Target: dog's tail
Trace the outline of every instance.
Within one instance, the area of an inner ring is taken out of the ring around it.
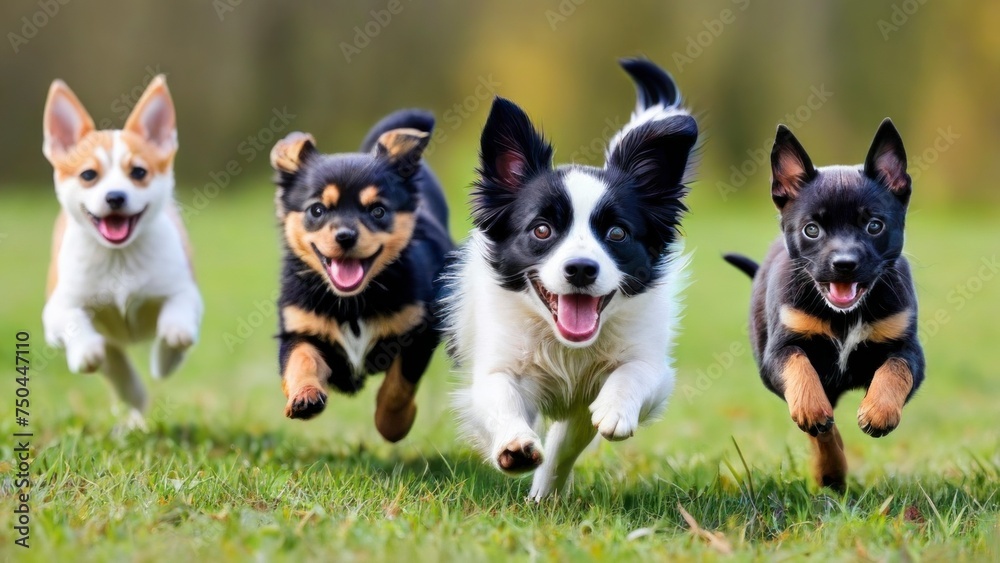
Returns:
[[[655,106],[666,108],[678,107],[681,102],[680,93],[673,78],[665,71],[647,59],[637,58],[626,58],[619,61],[623,69],[628,73],[635,83],[637,94],[635,114],[639,114]]]
[[[404,109],[391,113],[375,124],[365,137],[361,145],[361,152],[370,152],[374,147],[379,137],[384,133],[395,129],[410,128],[429,133],[433,131],[435,120],[433,114],[425,110],[417,109]]]
[[[742,255],[729,253],[723,256],[724,260],[748,275],[750,278],[754,278],[759,268],[759,265],[751,259]]]

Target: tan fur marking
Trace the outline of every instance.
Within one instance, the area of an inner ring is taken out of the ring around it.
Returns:
[[[277,142],[270,152],[270,160],[272,167],[277,170],[291,173],[296,173],[302,164],[301,158],[304,148],[310,147],[314,148],[316,144],[315,139],[309,133],[294,132]]]
[[[373,205],[378,199],[379,192],[376,186],[368,186],[360,191],[359,196],[359,201],[361,205],[367,207]]]
[[[397,356],[387,371],[377,396],[377,405],[375,415],[375,424],[380,434],[387,440],[391,442],[397,442],[407,435],[413,424],[417,410],[414,400],[416,386],[404,378],[402,374],[402,362],[401,357]]]
[[[123,172],[137,187],[146,187],[152,179],[153,175],[161,175],[169,172],[172,167],[176,151],[163,151],[151,144],[145,139],[135,133],[126,130],[121,132],[121,138],[128,151],[120,164]],[[132,180],[129,175],[133,167],[139,167],[147,169],[148,173],[144,179],[140,181]]]
[[[869,339],[874,342],[881,343],[901,339],[905,334],[911,323],[913,315],[910,308],[875,322],[871,326],[871,333]]]
[[[388,155],[389,159],[394,161],[406,156],[416,150],[420,150],[427,144],[429,135],[428,133],[417,129],[409,128],[401,128],[388,131],[382,134],[378,139],[377,143],[381,148]]]
[[[334,319],[323,317],[313,312],[307,311],[292,305],[282,308],[282,319],[284,331],[319,337],[331,343],[342,343],[342,337],[339,326]]]
[[[184,249],[189,269],[194,276],[193,249],[179,210],[176,204],[170,203],[167,207],[166,212],[177,229],[180,236],[182,245]]]
[[[846,485],[847,461],[841,436],[835,424],[830,430],[815,436],[809,436],[813,452],[812,463],[813,477],[818,485],[829,487],[837,491],[843,491]]]
[[[382,339],[393,336],[398,336],[406,333],[418,326],[423,320],[425,313],[425,309],[423,304],[412,304],[391,315],[378,317],[368,322],[371,327],[373,333],[377,339]]]
[[[805,354],[801,352],[795,352],[788,357],[782,372],[782,379],[784,387],[784,395],[792,418],[799,427],[804,430],[827,424],[833,418],[833,408],[823,388],[816,371]]]
[[[51,296],[58,282],[58,258],[65,234],[67,222],[67,215],[65,211],[61,211],[55,222],[52,240],[50,262],[48,273],[46,292],[46,299]]]
[[[321,196],[322,203],[329,208],[335,208],[339,202],[340,196],[340,190],[338,186],[334,184],[329,184],[324,189]]]
[[[286,241],[293,253],[311,268],[325,277],[326,273],[325,268],[310,245],[315,244],[319,251],[326,256],[335,256],[334,251],[335,245],[332,230],[327,228],[312,232],[306,230],[303,223],[304,213],[300,211],[294,211],[286,214],[284,218],[284,232]]]
[[[359,250],[364,246],[371,250],[358,252],[363,256],[371,256],[380,246],[383,250],[371,266],[369,274],[369,279],[379,274],[387,266],[396,260],[409,243],[414,232],[416,220],[414,213],[396,213],[392,232],[379,232],[373,233],[363,226],[359,226],[359,240],[358,244]]]
[[[869,428],[882,435],[895,428],[900,422],[902,409],[913,386],[913,375],[906,361],[899,358],[894,357],[888,359],[875,373],[858,411],[858,423],[863,430]]]
[[[54,168],[57,181],[62,182],[77,176],[86,169],[93,169],[99,174],[94,182],[84,182],[81,178],[80,182],[85,188],[91,186],[101,179],[105,173],[103,164],[96,154],[98,150],[102,150],[110,157],[113,146],[113,131],[92,131],[78,141],[68,152],[56,154],[50,161]]]
[[[816,336],[823,336],[829,338],[834,338],[834,336],[829,322],[814,316],[788,305],[782,305],[779,314],[781,323],[789,330],[796,333],[811,337]]]
[[[293,402],[307,400],[314,401],[321,396],[325,396],[325,383],[331,374],[331,370],[317,350],[310,344],[303,342],[297,345],[291,352],[282,375],[282,389],[288,400],[285,410],[285,417],[293,418]]]

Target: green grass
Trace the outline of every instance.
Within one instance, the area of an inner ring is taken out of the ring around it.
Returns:
[[[766,201],[721,203],[708,185],[694,193],[686,229],[695,258],[678,358],[678,388],[663,419],[622,444],[599,443],[580,458],[572,499],[535,506],[524,501],[529,481],[508,479],[484,465],[458,439],[446,396],[454,381],[442,356],[423,379],[416,428],[400,446],[385,445],[373,428],[374,385],[353,401],[334,395],[324,415],[307,423],[285,420],[276,367],[272,302],[276,287],[278,248],[269,188],[229,193],[189,220],[198,277],[207,306],[201,342],[181,371],[165,382],[151,382],[150,432],[115,435],[110,393],[99,375],[69,375],[60,352],[47,361],[40,320],[51,220],[57,208],[47,189],[44,194],[5,196],[0,210],[3,298],[0,302],[0,405],[0,436],[13,433],[13,343],[16,330],[31,331],[34,368],[31,385],[34,442],[31,550],[13,547],[12,441],[0,439],[0,555],[9,560],[235,560],[258,559],[493,560],[514,556],[539,559],[710,558],[729,548],[742,560],[775,558],[976,560],[1000,558],[1000,425],[996,363],[1000,279],[978,278],[981,261],[998,253],[1000,214],[988,209],[934,210],[913,202],[907,242],[917,280],[929,376],[894,433],[877,441],[861,434],[853,420],[861,393],[848,394],[837,411],[851,467],[850,490],[843,496],[816,489],[808,479],[806,438],[791,424],[784,404],[760,385],[744,335],[749,282],[717,257],[726,249],[760,256],[778,229]],[[679,509],[683,507],[707,533],[694,534]],[[954,291],[964,284],[974,291],[964,298]]]

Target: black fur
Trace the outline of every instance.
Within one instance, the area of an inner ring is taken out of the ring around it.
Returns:
[[[392,231],[396,214],[415,213],[416,223],[411,240],[398,257],[370,280],[360,294],[350,297],[339,296],[333,292],[325,274],[310,267],[285,243],[278,309],[292,305],[331,320],[357,334],[360,322],[397,313],[409,305],[424,304],[426,313],[422,323],[405,334],[398,334],[377,342],[368,354],[362,374],[354,371],[348,363],[343,348],[327,339],[286,330],[284,317],[279,320],[279,367],[284,374],[288,358],[295,345],[304,341],[315,346],[332,370],[327,384],[345,393],[354,393],[362,388],[366,375],[385,371],[396,357],[402,355],[402,375],[413,384],[419,381],[439,340],[439,330],[435,296],[439,288],[438,278],[453,244],[447,230],[448,216],[441,187],[427,166],[421,162],[413,171],[405,172],[402,167],[379,156],[373,149],[380,135],[392,129],[411,128],[430,133],[433,128],[433,116],[417,110],[402,110],[381,120],[366,137],[362,146],[364,153],[321,154],[309,145],[301,156],[302,167],[294,173],[279,172],[276,181],[279,187],[279,210],[287,213],[306,210],[330,183],[340,187],[341,198],[336,208],[320,219],[313,220],[307,212],[302,216],[307,231],[315,231],[334,221],[348,225],[362,225],[372,232]],[[378,186],[386,209],[386,216],[377,220],[357,203],[357,193],[372,185]]]
[[[761,377],[768,389],[783,397],[782,369],[790,354],[803,351],[818,374],[829,401],[834,407],[842,394],[851,389],[870,387],[875,371],[891,358],[904,359],[912,374],[911,397],[924,379],[925,360],[917,336],[917,301],[908,263],[902,255],[905,216],[910,194],[910,183],[902,141],[890,121],[884,121],[876,135],[864,166],[852,167],[841,166],[816,169],[795,137],[785,128],[780,126],[772,153],[773,175],[772,196],[781,213],[782,237],[775,242],[760,267],[749,258],[731,253],[724,258],[754,279],[750,317],[750,336]],[[913,311],[906,329],[896,338],[887,341],[863,340],[848,357],[845,370],[840,370],[838,345],[858,323],[869,326],[906,310]],[[828,324],[836,339],[814,335],[807,336],[790,330],[780,321],[782,306],[790,306]],[[823,286],[831,282],[844,283],[856,282],[866,290],[850,310],[836,307],[825,297]],[[872,436],[883,435],[892,429],[864,428]],[[834,263],[855,263],[854,271],[845,271]],[[810,223],[818,227],[816,238],[806,234]]]

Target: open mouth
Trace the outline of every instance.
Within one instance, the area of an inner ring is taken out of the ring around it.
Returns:
[[[89,217],[100,235],[111,244],[121,244],[130,238],[139,220],[145,212],[146,208],[135,214],[131,215],[127,215],[114,212],[104,217],[98,217],[91,213],[84,206],[83,210]]]
[[[830,305],[837,309],[848,310],[857,304],[867,290],[867,285],[856,282],[825,282],[818,284],[820,292]]]
[[[545,289],[538,278],[532,275],[529,280],[536,293],[549,310],[560,334],[567,340],[571,342],[585,342],[593,338],[600,328],[600,316],[614,295],[614,292],[601,296],[576,293],[557,295]]]
[[[350,293],[356,291],[363,284],[367,274],[375,260],[383,250],[381,246],[377,251],[367,258],[344,257],[340,258],[330,258],[326,256],[313,244],[313,249],[323,264],[329,279],[336,289],[343,293]]]

